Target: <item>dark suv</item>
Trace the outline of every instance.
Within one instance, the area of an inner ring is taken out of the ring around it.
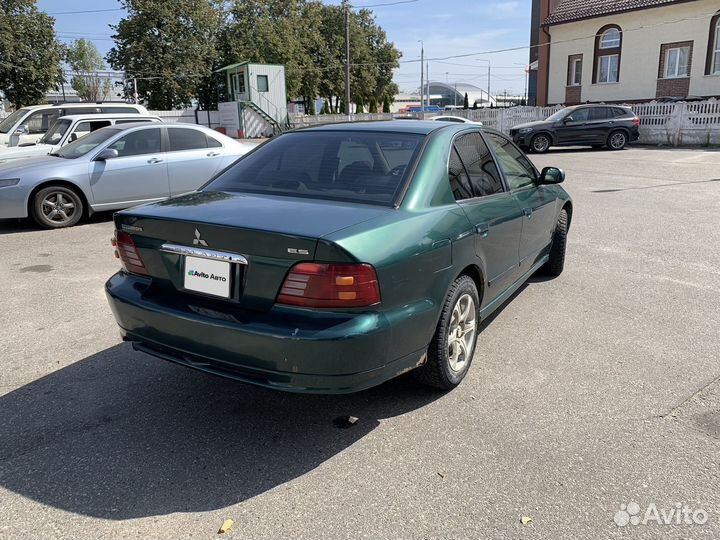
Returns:
[[[628,106],[608,105],[581,105],[562,109],[544,120],[526,123],[514,126],[509,133],[517,145],[538,153],[544,153],[552,146],[565,146],[588,145],[594,148],[608,147],[613,150],[621,150],[630,142],[638,140],[640,119]]]

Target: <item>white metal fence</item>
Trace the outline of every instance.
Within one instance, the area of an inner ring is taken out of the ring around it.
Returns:
[[[647,103],[630,105],[641,120],[640,129],[640,143],[644,144],[678,146],[685,145],[720,145],[720,101],[712,99],[704,102],[674,103]],[[426,119],[438,115],[449,115],[467,118],[507,133],[514,126],[522,123],[545,119],[563,107],[517,107],[509,108],[456,110],[425,114]],[[348,115],[291,115],[295,127],[303,127],[320,124],[344,122],[348,121]],[[419,117],[419,113],[402,115],[392,114],[362,114],[349,116],[351,121],[387,120],[401,116],[410,117]]]

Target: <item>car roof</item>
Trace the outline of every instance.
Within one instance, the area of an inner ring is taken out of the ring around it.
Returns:
[[[158,116],[141,113],[100,113],[96,114],[65,115],[57,119],[84,120],[100,120],[104,119],[149,118],[161,120]]]
[[[383,121],[351,122],[328,124],[299,129],[294,131],[354,131],[384,133],[402,133],[426,135],[438,130],[447,129],[467,129],[468,126],[461,123],[442,122],[427,120],[421,120],[412,122],[405,120],[387,120]]]
[[[52,103],[24,106],[21,109],[32,110],[43,108],[83,108],[94,106],[104,106],[129,107],[139,109],[144,109],[143,105],[121,102],[74,102],[70,103]]]

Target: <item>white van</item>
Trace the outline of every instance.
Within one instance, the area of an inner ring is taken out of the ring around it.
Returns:
[[[35,142],[23,143],[18,146],[12,147],[0,146],[0,164],[15,159],[42,156],[59,150],[65,145],[95,130],[113,125],[120,124],[150,122],[162,122],[161,117],[143,114],[87,114],[85,115],[71,115],[60,117],[53,123],[45,134]]]
[[[34,142],[45,134],[54,121],[61,116],[76,114],[99,114],[103,113],[110,114],[147,114],[145,107],[136,104],[118,103],[65,103],[53,105],[40,105],[24,107],[12,113],[0,122],[0,146],[16,146],[23,143]]]

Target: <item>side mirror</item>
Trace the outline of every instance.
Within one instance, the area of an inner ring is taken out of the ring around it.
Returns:
[[[20,124],[16,129],[14,133],[14,135],[24,135],[29,133],[29,129],[27,125],[23,124]]]
[[[113,159],[119,156],[117,149],[106,148],[99,153],[95,158],[95,161],[105,161],[109,159]]]
[[[568,123],[573,121],[573,119],[570,115],[562,120],[562,123],[563,125],[568,124]]]
[[[557,184],[562,183],[565,179],[565,174],[563,170],[559,168],[555,167],[546,167],[542,169],[538,183],[541,185],[546,185]]]

